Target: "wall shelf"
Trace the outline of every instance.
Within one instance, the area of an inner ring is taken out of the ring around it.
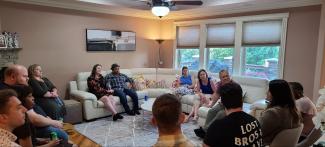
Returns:
[[[0,48],[0,51],[18,51],[22,49],[23,48]]]

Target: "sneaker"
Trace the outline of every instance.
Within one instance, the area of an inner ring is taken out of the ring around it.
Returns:
[[[201,138],[204,138],[205,136],[205,132],[201,126],[200,128],[196,129],[194,129],[194,131],[196,135],[197,136]]]
[[[134,113],[138,115],[142,114],[140,113],[139,110],[134,110]]]
[[[126,113],[131,116],[134,116],[135,115],[134,111],[127,111]]]
[[[122,115],[118,114],[116,114],[118,119],[123,119],[124,117]]]
[[[118,114],[114,115],[113,116],[113,121],[117,121],[118,119]]]

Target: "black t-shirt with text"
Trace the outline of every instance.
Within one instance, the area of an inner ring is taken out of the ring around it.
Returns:
[[[204,143],[209,146],[214,147],[258,147],[262,146],[262,135],[261,128],[259,123],[255,118],[248,114],[242,111],[238,112],[234,112],[222,119],[214,121],[210,126],[207,131],[206,138],[205,136]]]

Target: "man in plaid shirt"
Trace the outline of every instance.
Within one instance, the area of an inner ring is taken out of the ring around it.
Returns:
[[[128,89],[127,82],[133,84],[133,80],[124,74],[120,73],[119,68],[120,67],[118,64],[114,63],[111,67],[112,72],[109,74],[105,76],[106,86],[109,90],[110,89],[114,90],[113,94],[114,96],[118,96],[120,99],[120,101],[125,110],[127,114],[131,115],[140,114],[138,104],[138,97],[137,93],[133,90],[129,88]],[[126,95],[130,96],[133,102],[133,107],[132,112],[130,109],[127,103],[127,100]]]

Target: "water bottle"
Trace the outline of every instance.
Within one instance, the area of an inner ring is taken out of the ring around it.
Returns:
[[[146,94],[144,97],[145,102],[146,101],[148,100],[148,96]]]

